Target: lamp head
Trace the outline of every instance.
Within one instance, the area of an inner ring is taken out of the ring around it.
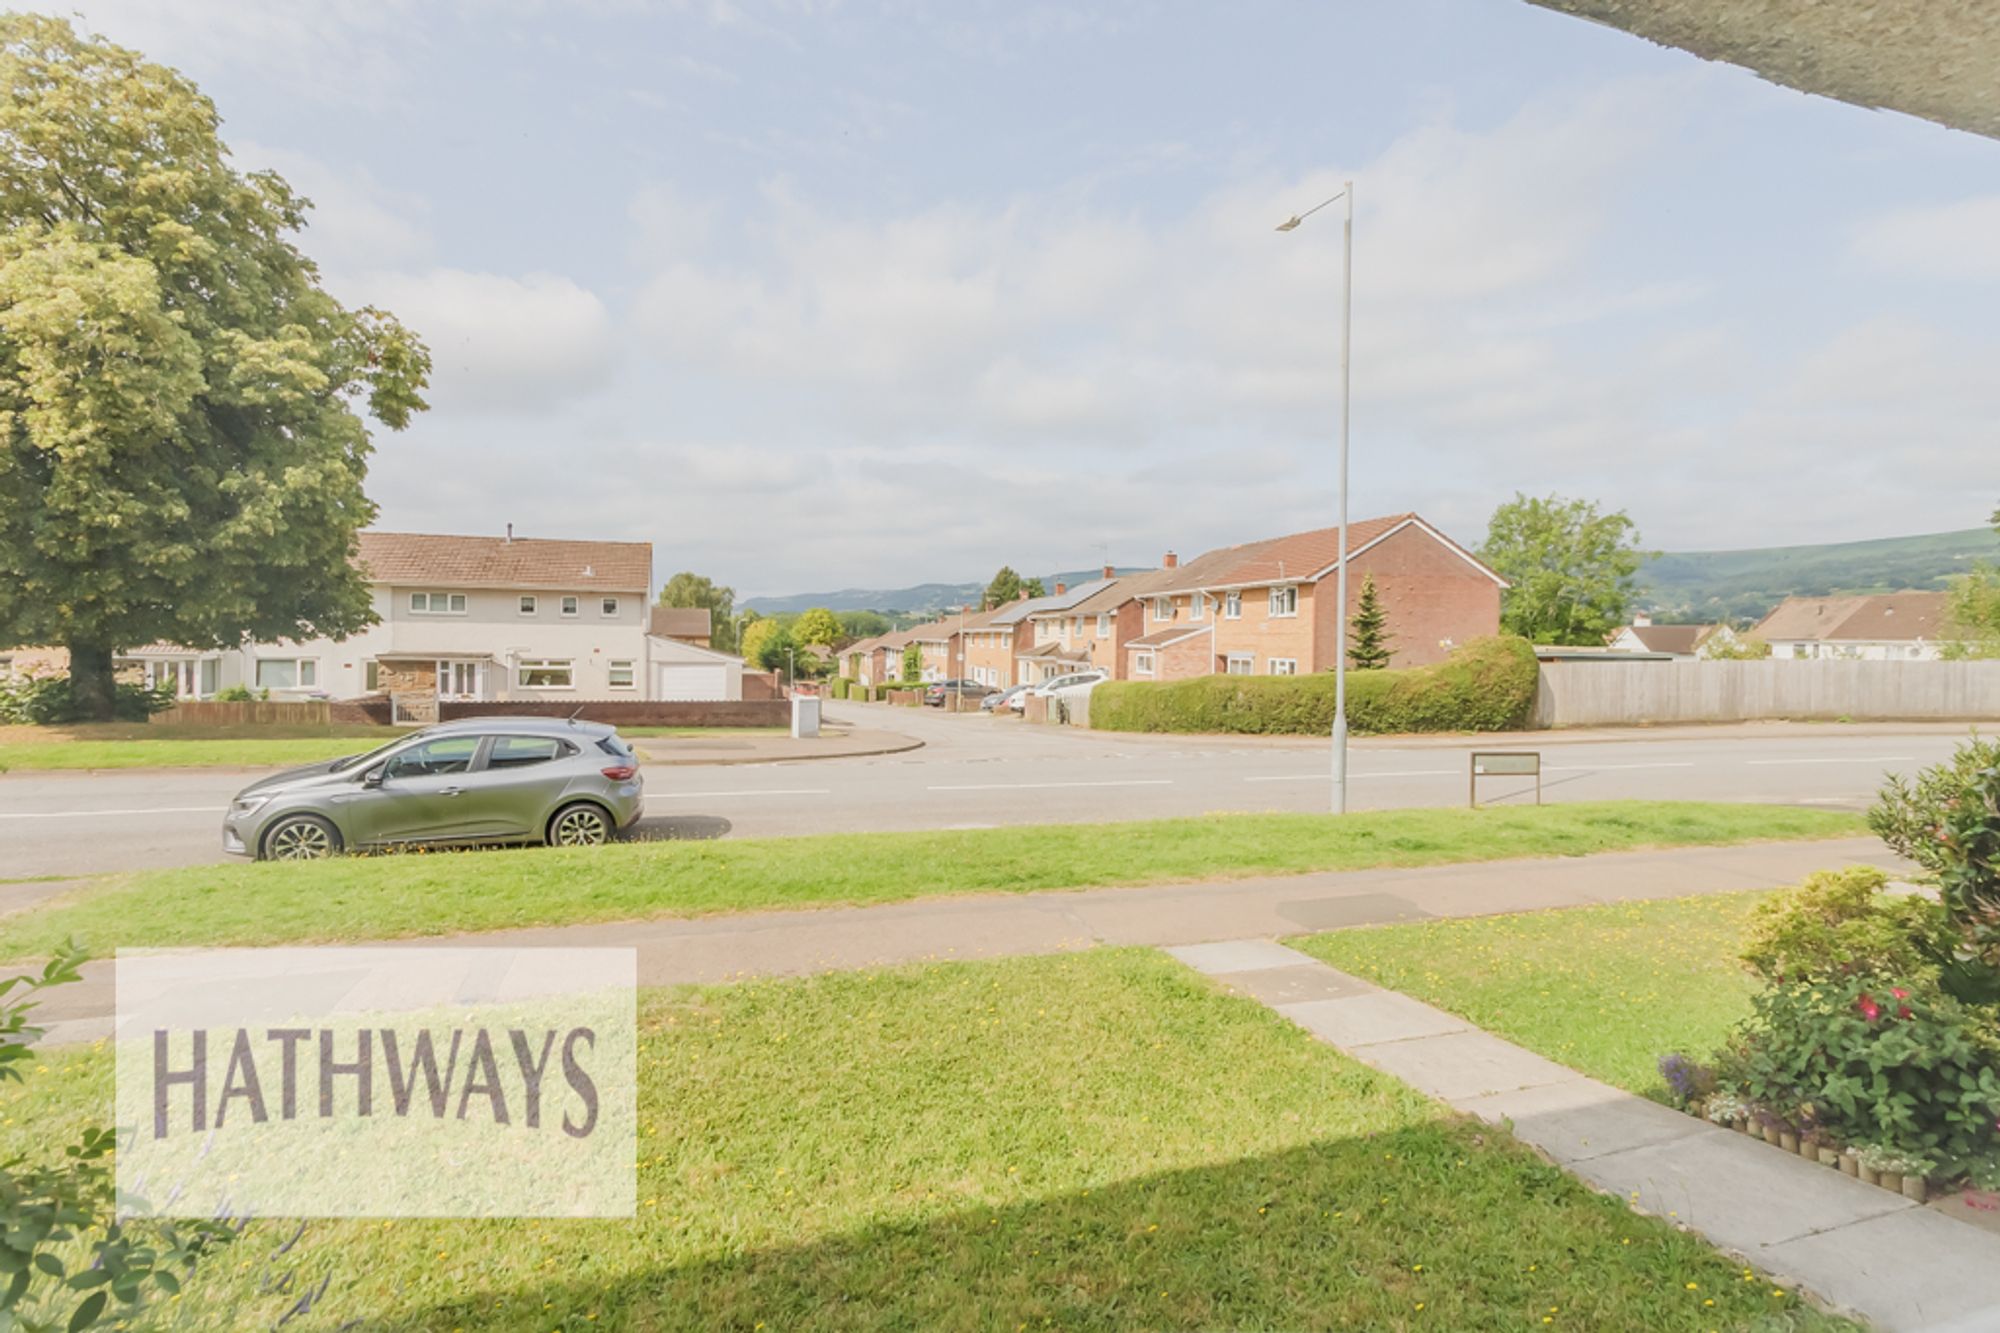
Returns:
[[[1276,230],[1282,232],[1288,232],[1300,226],[1302,221],[1301,217],[1294,215],[1277,225]]]

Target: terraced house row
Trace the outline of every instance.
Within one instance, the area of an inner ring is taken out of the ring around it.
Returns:
[[[924,680],[964,678],[992,686],[1039,682],[1081,670],[1102,669],[1119,680],[1174,680],[1212,674],[1279,675],[1331,670],[1335,662],[1337,529],[1327,528],[1212,550],[1185,562],[1169,551],[1155,570],[1122,576],[1108,566],[1096,580],[982,610],[970,610],[853,645],[842,655],[847,674],[868,683],[900,679],[906,648],[917,645]],[[1348,527],[1349,618],[1357,609],[1364,581],[1372,577],[1387,618],[1393,667],[1437,662],[1461,643],[1497,632],[1504,579],[1418,514],[1406,513],[1352,523]]]

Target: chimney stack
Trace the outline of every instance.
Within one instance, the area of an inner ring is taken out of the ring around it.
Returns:
[[[1632,623],[1635,628],[1641,628],[1650,627],[1653,623],[1650,613],[1641,611],[1634,614]]]
[[[1054,594],[1061,597],[1066,591],[1066,587],[1063,582],[1057,581],[1054,586]]]
[[[1114,566],[1110,564],[1103,565],[1101,577],[1107,580],[1116,578],[1117,574]]]
[[[513,539],[513,530],[514,526],[510,521],[506,526],[506,534],[505,541],[510,545]]]
[[[1174,551],[1170,550],[1164,554],[1162,561],[1162,567],[1169,570],[1177,568],[1178,564],[1178,559],[1177,555]]]

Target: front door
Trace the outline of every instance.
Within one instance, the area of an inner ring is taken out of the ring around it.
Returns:
[[[440,700],[477,700],[483,697],[484,675],[484,663],[478,660],[441,660],[438,664],[438,696]]]

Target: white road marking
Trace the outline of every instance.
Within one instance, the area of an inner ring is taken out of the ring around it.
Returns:
[[[1380,778],[1432,777],[1439,776],[1460,776],[1463,770],[1405,770],[1407,771],[1349,772],[1350,780]],[[1248,776],[1242,779],[1247,782],[1318,781],[1331,781],[1331,772],[1320,772],[1310,774],[1257,776]]]
[[[937,785],[926,787],[930,791],[972,791],[995,790],[1116,787],[1173,785],[1174,779],[1148,779],[1140,780],[1066,781],[1035,783],[1004,783]]]
[[[1747,760],[1746,764],[1759,766],[1857,763],[1867,764],[1916,762],[1911,756],[1879,756],[1875,757],[1831,757]]]
[[[801,796],[830,794],[830,789],[746,789],[729,791],[659,793],[649,793],[645,799],[649,802],[655,800],[685,800],[719,798],[777,796]]]
[[[38,819],[103,816],[137,816],[163,814],[221,813],[227,810],[226,806],[211,807],[180,807],[58,811],[44,812],[0,812],[0,819]]]
[[[1619,770],[1634,770],[1696,767],[1693,761],[1674,762],[1556,766],[1544,766],[1543,772],[1593,772]]]

